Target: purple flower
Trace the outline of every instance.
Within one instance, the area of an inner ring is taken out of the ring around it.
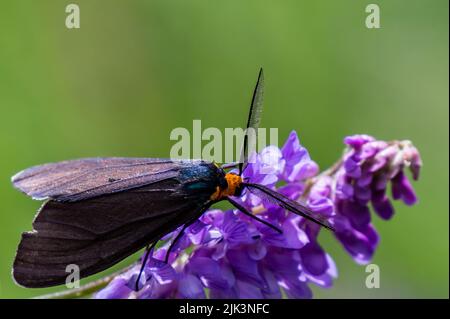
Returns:
[[[311,160],[307,150],[300,145],[298,137],[295,131],[292,131],[289,136],[281,151],[283,158],[286,162],[286,166],[284,170],[280,174],[286,182],[303,181],[314,176],[318,173],[318,166],[315,162]]]
[[[111,281],[107,287],[101,290],[95,294],[95,298],[100,299],[124,299],[129,297],[133,291],[132,289],[128,287],[129,278],[125,278],[121,276],[118,276]]]
[[[342,165],[336,172],[336,196],[334,200],[336,230],[336,236],[346,249],[358,263],[366,263],[370,261],[375,251],[380,238],[371,222],[371,215],[369,205],[383,219],[388,220],[394,216],[394,208],[386,193],[389,181],[392,185],[392,196],[394,200],[401,199],[408,205],[414,204],[417,199],[413,189],[404,172],[405,168],[409,167],[414,178],[418,178],[422,163],[417,149],[408,141],[396,141],[390,142],[378,141],[368,135],[356,135],[345,138],[344,142],[350,146],[343,157]],[[330,178],[327,176],[318,178]]]
[[[337,269],[331,257],[318,242],[321,226],[289,212],[246,191],[242,196],[235,199],[260,218],[281,229],[282,234],[236,210],[209,210],[195,223],[187,228],[182,238],[173,249],[167,265],[163,261],[169,244],[179,230],[165,236],[166,242],[156,250],[145,266],[138,293],[133,290],[140,267],[136,266],[113,279],[107,287],[96,293],[95,298],[280,298],[284,295],[290,298],[312,298],[311,284],[324,288],[330,288],[337,275]],[[302,199],[314,213],[331,220],[336,230],[335,236],[357,263],[366,263],[371,260],[380,239],[372,223],[371,209],[381,218],[387,220],[393,217],[394,209],[386,190],[390,182],[393,200],[400,199],[408,205],[415,204],[417,198],[404,170],[409,167],[414,179],[418,178],[422,163],[417,149],[408,141],[383,142],[367,135],[355,135],[344,138],[347,148],[341,160],[331,168],[318,175],[318,165],[311,159],[307,150],[300,145],[297,135],[293,130],[282,148],[270,146],[255,154],[243,174],[244,179],[275,189],[294,200]]]

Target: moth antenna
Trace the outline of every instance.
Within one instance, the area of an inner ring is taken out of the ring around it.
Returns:
[[[229,197],[225,198],[236,208],[244,214],[254,219],[271,228],[281,234],[283,233],[282,230],[264,220],[256,216],[250,212],[243,206],[239,203]]]
[[[335,231],[334,227],[329,222],[327,219],[319,215],[319,216],[310,209],[305,205],[289,198],[263,185],[250,183],[242,183],[242,186],[247,187],[250,192],[255,193],[258,197],[263,198],[297,215],[301,216],[326,228],[330,230]]]
[[[239,176],[241,176],[247,164],[248,150],[248,132],[249,128],[255,129],[255,138],[257,138],[257,133],[260,122],[263,105],[264,85],[264,77],[263,70],[264,69],[260,68],[257,81],[254,89],[250,106],[249,114],[247,122],[246,129],[240,155],[239,162]]]

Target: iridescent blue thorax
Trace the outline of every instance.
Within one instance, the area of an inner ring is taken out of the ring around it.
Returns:
[[[186,163],[179,173],[179,179],[185,192],[189,195],[201,196],[204,195],[209,198],[212,194],[216,192],[218,187],[221,189],[225,189],[229,186],[225,177],[225,171],[212,162],[202,161],[186,161]]]

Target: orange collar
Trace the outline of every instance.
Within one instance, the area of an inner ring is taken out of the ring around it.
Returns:
[[[211,200],[219,200],[227,196],[232,196],[235,194],[236,190],[240,186],[242,182],[242,178],[238,175],[230,173],[227,173],[225,176],[228,186],[227,188],[222,190],[219,186],[216,187],[216,191],[210,196]]]

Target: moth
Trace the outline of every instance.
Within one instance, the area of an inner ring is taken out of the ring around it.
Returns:
[[[215,163],[203,160],[178,160],[155,158],[89,158],[46,164],[25,169],[11,178],[14,187],[36,200],[45,201],[37,213],[32,224],[33,230],[22,234],[13,265],[13,279],[21,286],[36,288],[64,284],[67,275],[66,266],[74,263],[80,268],[80,279],[107,269],[132,254],[145,247],[149,253],[156,243],[165,235],[181,227],[181,231],[173,240],[166,254],[166,263],[170,251],[187,227],[194,222],[215,203],[226,200],[243,213],[280,232],[282,231],[255,215],[236,200],[246,190],[266,199],[293,213],[333,230],[331,222],[313,213],[305,204],[293,200],[265,186],[244,181],[242,175],[248,163],[248,134],[245,134],[239,163],[226,164],[220,167]],[[263,103],[264,77],[261,68],[252,97],[247,126],[257,131],[260,121]],[[147,253],[141,267],[143,267],[148,257]]]

